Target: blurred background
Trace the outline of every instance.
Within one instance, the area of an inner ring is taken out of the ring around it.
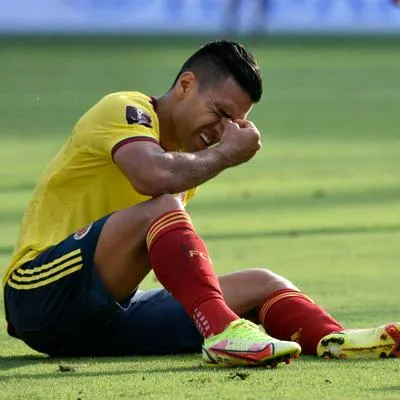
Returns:
[[[37,0],[33,3],[27,0],[3,0],[0,4],[0,31],[6,34],[65,33],[92,33],[167,34],[223,34],[228,31],[239,34],[288,33],[337,33],[341,32],[354,33],[399,33],[400,13],[396,8],[398,1],[394,0]]]
[[[203,43],[214,38],[236,38],[251,49],[263,68],[264,96],[251,115],[262,133],[263,149],[250,163],[225,172],[202,188],[190,207],[197,228],[206,239],[218,272],[256,265],[270,265],[277,272],[286,275],[317,298],[333,305],[345,321],[360,321],[360,316],[390,313],[385,295],[391,288],[397,294],[396,278],[377,291],[376,278],[384,267],[388,276],[398,276],[400,225],[400,8],[395,0],[37,0],[1,0],[0,9],[0,263],[5,267],[17,236],[20,219],[43,168],[67,137],[78,118],[105,94],[121,90],[138,90],[150,95],[161,95],[168,89],[182,63]],[[360,298],[351,311],[346,308],[346,295]],[[327,271],[323,277],[319,272],[322,267]]]

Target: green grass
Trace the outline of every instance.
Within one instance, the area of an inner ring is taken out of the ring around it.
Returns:
[[[348,327],[367,327],[398,318],[398,293],[400,250],[400,112],[399,39],[349,39],[339,38],[322,40],[246,40],[264,68],[265,96],[252,115],[263,134],[263,149],[252,162],[225,172],[202,188],[189,208],[196,226],[206,240],[218,273],[254,266],[267,266],[292,280]],[[197,39],[163,41],[128,38],[101,39],[0,39],[0,138],[0,263],[5,267],[17,236],[19,220],[42,169],[68,135],[74,122],[89,106],[106,93],[124,89],[141,90],[154,95],[160,94],[169,86],[179,65],[201,41]],[[4,321],[1,317],[0,346],[0,399],[90,399],[99,398],[188,399],[400,399],[399,364],[397,360],[349,361],[328,362],[305,356],[288,366],[281,366],[274,370],[212,369],[201,366],[199,355],[179,357],[139,357],[57,360],[50,360],[7,336]],[[154,280],[149,276],[143,287],[154,286]]]

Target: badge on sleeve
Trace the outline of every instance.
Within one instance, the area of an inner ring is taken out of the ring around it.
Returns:
[[[136,124],[145,126],[150,128],[152,127],[151,123],[151,119],[149,115],[142,110],[136,107],[132,106],[127,106],[126,109],[126,120],[129,125],[131,125]]]

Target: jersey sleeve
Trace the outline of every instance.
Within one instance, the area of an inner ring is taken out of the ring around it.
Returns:
[[[111,94],[102,99],[85,114],[75,127],[74,136],[86,146],[86,150],[91,153],[106,157],[112,157],[117,149],[126,143],[134,141],[149,141],[159,144],[158,121],[149,98],[145,96],[137,97],[120,92]]]
[[[185,206],[186,206],[188,202],[192,200],[195,195],[196,195],[198,191],[198,187],[194,187],[196,188],[189,189],[186,193],[187,193],[183,201]]]

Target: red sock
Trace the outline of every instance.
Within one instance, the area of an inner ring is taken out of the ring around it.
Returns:
[[[230,322],[239,318],[225,303],[222,293],[204,242],[201,238],[197,236],[189,216],[185,211],[177,210],[164,214],[154,221],[147,234],[147,245],[154,272],[161,283],[180,303],[195,323],[200,333],[205,337],[222,332]]]
[[[258,309],[260,321],[268,333],[275,338],[283,340],[292,340],[297,342],[301,345],[303,354],[316,354],[317,344],[322,337],[330,333],[340,331],[344,329],[341,324],[334,319],[323,309],[302,293],[291,289],[283,289],[275,292],[265,300],[265,301]]]

